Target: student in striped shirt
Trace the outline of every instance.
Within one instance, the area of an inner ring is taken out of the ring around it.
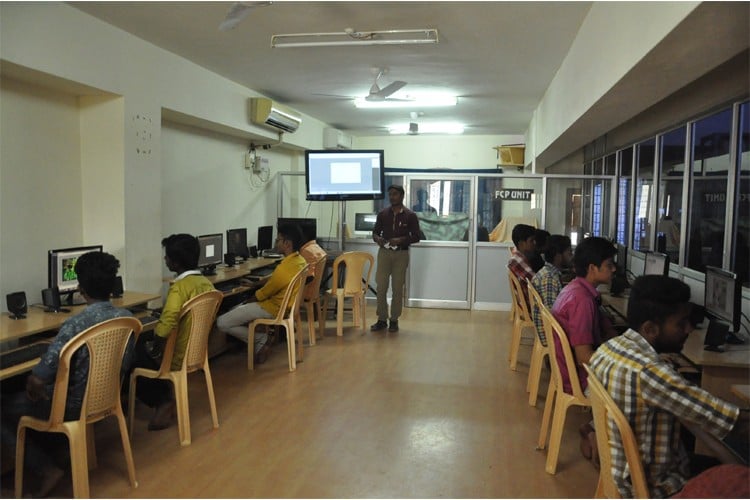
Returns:
[[[551,235],[547,241],[547,246],[544,256],[546,261],[543,267],[532,278],[531,283],[540,295],[545,306],[550,310],[563,287],[561,269],[570,265],[572,258],[572,249],[570,237],[563,235]],[[540,341],[546,348],[547,344],[541,318],[541,313],[538,308],[533,308],[532,314]]]
[[[693,329],[690,322],[689,286],[675,278],[653,275],[639,277],[632,286],[628,307],[628,319],[631,329],[605,343],[596,350],[590,361],[593,372],[602,383],[630,423],[638,443],[651,497],[659,498],[673,495],[684,487],[689,478],[701,472],[701,465],[705,469],[706,458],[688,454],[680,438],[680,420],[690,421],[721,439],[730,432],[747,433],[746,415],[737,423],[740,411],[737,407],[714,396],[683,378],[669,362],[660,358],[659,354],[680,352],[688,335]],[[622,498],[633,497],[627,464],[619,434],[612,435],[612,473]]]

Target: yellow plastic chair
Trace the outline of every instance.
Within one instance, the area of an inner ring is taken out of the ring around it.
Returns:
[[[527,382],[527,392],[529,392],[529,405],[536,406],[543,363],[545,357],[549,358],[549,350],[545,340],[543,344],[538,331],[536,331],[537,335],[535,336],[532,351],[529,374]],[[537,309],[540,315],[542,310],[548,310],[540,294],[530,282],[527,288],[531,302],[531,317],[533,322],[533,314]]]
[[[611,498],[616,499],[621,497],[612,475],[612,461],[611,444],[614,439],[614,427],[619,433],[629,470],[630,479],[634,498],[649,498],[649,492],[639,448],[633,432],[627,419],[588,365],[584,365],[588,375],[588,381],[599,455],[600,469],[599,480],[594,498]]]
[[[136,387],[136,377],[167,380],[173,384],[176,402],[179,440],[182,446],[191,445],[191,435],[188,396],[187,374],[202,370],[206,380],[210,409],[213,421],[213,428],[219,427],[215,398],[208,360],[208,340],[223,294],[217,290],[212,290],[197,295],[183,304],[179,316],[178,325],[190,319],[189,338],[181,368],[173,371],[171,365],[176,343],[178,328],[173,329],[167,340],[160,368],[156,370],[144,368],[135,368],[130,376],[129,408],[130,433],[133,434]]]
[[[511,303],[511,308],[509,314],[509,320],[512,324],[515,320],[517,314],[516,309],[516,304],[514,300]],[[510,255],[512,258],[513,252],[513,251],[515,247],[511,246],[512,247],[507,247]],[[513,293],[512,286],[511,288],[511,293]]]
[[[299,310],[305,290],[304,283],[309,266],[305,265],[292,279],[289,284],[282,300],[278,314],[275,318],[260,318],[253,321],[248,325],[248,370],[254,370],[254,331],[260,325],[284,327],[287,335],[287,344],[289,371],[295,371],[297,362],[303,361],[303,344],[296,334],[295,327],[295,320],[299,318]],[[297,352],[294,351],[296,342]]]
[[[564,330],[548,309],[544,309],[541,314],[549,346],[549,355],[553,372],[547,394],[538,444],[538,449],[545,449],[549,428],[550,416],[554,407],[549,445],[545,469],[548,474],[555,474],[557,465],[560,446],[568,408],[574,405],[585,407],[592,406],[589,400],[583,393],[578,376],[573,354],[566,334]],[[573,393],[569,394],[564,392],[561,374],[556,353],[559,348],[563,353]],[[555,337],[559,340],[559,344],[554,341]]]
[[[322,311],[322,306],[320,290],[322,279],[325,269],[326,256],[322,256],[315,264],[315,273],[312,281],[306,284],[303,296],[303,303],[305,307],[308,327],[309,345],[315,345],[317,336],[315,332],[314,323],[315,313],[318,317],[319,336],[323,339],[323,327],[324,321]]]
[[[517,277],[509,270],[508,275],[511,291],[512,300],[515,305],[515,318],[513,324],[510,348],[510,355],[509,357],[511,370],[516,371],[517,357],[521,342],[521,336],[523,328],[528,327],[536,328],[531,317],[527,300],[521,284]]]
[[[136,335],[141,331],[141,322],[131,316],[108,320],[93,326],[78,334],[66,343],[61,350],[49,418],[45,420],[23,415],[18,424],[15,475],[15,498],[22,498],[23,476],[26,428],[41,432],[63,433],[68,437],[70,452],[73,489],[75,498],[89,498],[89,464],[95,467],[96,461],[94,444],[93,423],[110,416],[116,417],[126,460],[129,478],[132,487],[137,487],[133,457],[120,398],[121,381],[120,377],[122,361],[128,339],[132,333]],[[74,353],[84,345],[89,351],[89,374],[79,419],[74,421],[64,421],[67,393],[71,364]]]
[[[366,325],[366,315],[365,298],[374,265],[374,258],[369,252],[353,251],[343,253],[334,260],[333,267],[333,288],[326,291],[323,304],[324,329],[325,331],[325,319],[327,315],[329,299],[334,296],[337,301],[337,336],[343,336],[344,299],[353,298],[353,317],[354,325],[364,329]],[[339,273],[341,264],[345,266],[343,281],[343,286],[339,286]]]

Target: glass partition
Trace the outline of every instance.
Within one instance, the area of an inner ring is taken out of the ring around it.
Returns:
[[[618,178],[617,195],[616,236],[617,242],[625,246],[629,246],[631,231],[631,205],[630,201],[632,193],[633,153],[633,147],[622,149],[619,153],[620,164],[619,165],[620,173]]]
[[[404,204],[417,213],[420,223],[420,228],[425,240],[440,241],[468,241],[470,217],[470,180],[450,180],[423,178],[409,179],[408,196]]]
[[[750,286],[750,102],[744,102],[739,107],[738,134],[738,153],[739,175],[738,183],[739,190],[737,198],[736,223],[736,237],[733,252],[733,269],[740,277],[744,287]]]
[[[542,227],[543,221],[542,207],[543,201],[543,179],[539,177],[487,177],[479,176],[477,181],[478,193],[476,206],[477,214],[476,226],[477,234],[477,241],[486,241],[512,244],[511,231],[516,224],[522,223],[531,225],[535,227]]]
[[[654,198],[654,166],[655,138],[641,142],[636,147],[636,176],[634,215],[634,225],[633,249],[641,251],[652,250],[651,234],[653,225],[652,214],[652,206]]]
[[[656,250],[668,254],[672,263],[679,263],[679,258],[683,184],[685,173],[686,126],[682,126],[664,134],[660,139],[659,146],[660,180],[658,199]]]

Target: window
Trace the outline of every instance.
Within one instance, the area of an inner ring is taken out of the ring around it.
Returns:
[[[739,275],[744,287],[750,286],[750,153],[750,101],[742,103],[739,107],[739,115],[737,135],[738,139],[738,163],[739,167],[738,188],[738,195],[736,199],[736,208],[735,232],[736,236],[732,253],[733,263],[733,270]]]
[[[617,217],[616,221],[617,229],[617,242],[628,247],[629,244],[630,224],[631,219],[628,211],[630,203],[632,180],[632,173],[633,149],[632,148],[623,149],[620,153],[620,172],[618,180],[617,209]]]
[[[669,254],[670,262],[679,263],[680,234],[682,210],[682,195],[685,170],[686,125],[666,133],[660,137],[659,146],[660,178],[658,201],[656,250]]]
[[[641,142],[636,147],[636,178],[634,226],[633,249],[641,251],[652,250],[651,234],[653,225],[652,215],[654,171],[655,138]]]

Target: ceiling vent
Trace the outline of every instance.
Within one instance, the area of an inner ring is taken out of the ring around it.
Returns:
[[[352,148],[352,137],[334,128],[325,128],[323,132],[323,147],[326,149],[331,149],[348,150]]]
[[[271,99],[265,98],[251,98],[251,122],[258,125],[264,125],[292,133],[298,129],[301,123],[301,115],[292,110],[272,101]]]

